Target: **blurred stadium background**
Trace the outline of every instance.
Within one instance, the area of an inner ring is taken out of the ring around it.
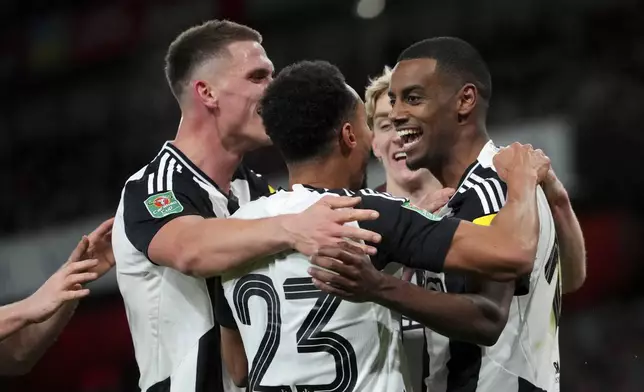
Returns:
[[[369,76],[379,75],[384,65],[393,65],[399,52],[414,41],[431,36],[450,35],[462,37],[479,49],[491,68],[494,87],[490,121],[491,136],[500,144],[519,139],[545,149],[571,193],[586,236],[588,251],[588,279],[584,289],[564,299],[561,333],[562,361],[562,392],[644,391],[644,311],[642,253],[644,176],[639,170],[639,156],[644,150],[644,134],[640,120],[644,107],[644,2],[636,0],[494,0],[490,1],[362,0],[4,0],[1,7],[0,104],[0,175],[6,187],[0,222],[0,304],[28,296],[64,261],[78,239],[115,211],[123,181],[156,154],[163,141],[173,138],[180,114],[163,77],[163,57],[167,46],[181,30],[211,18],[226,18],[251,25],[264,35],[264,45],[277,70],[299,59],[325,59],[339,66],[352,86],[362,92]],[[83,302],[71,324],[31,375],[14,379],[0,379],[0,391],[136,392],[137,371],[121,299],[112,274],[95,284],[92,298]],[[274,185],[284,185],[284,167],[279,156],[270,148],[249,155],[249,166],[269,177]],[[370,168],[370,186],[378,186],[385,177],[375,161]]]

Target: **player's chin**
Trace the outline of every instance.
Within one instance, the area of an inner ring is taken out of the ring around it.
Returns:
[[[422,157],[422,156],[418,151],[414,151],[413,154],[411,151],[407,153],[407,157],[405,162],[407,169],[408,169],[413,172],[422,168],[423,168]],[[411,175],[414,173],[408,173]]]

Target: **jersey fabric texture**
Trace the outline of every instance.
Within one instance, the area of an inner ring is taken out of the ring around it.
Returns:
[[[426,342],[429,359],[428,376],[424,379],[429,392],[516,392],[559,391],[559,364],[558,329],[561,301],[561,288],[557,240],[552,215],[543,191],[538,187],[537,198],[540,227],[537,254],[531,274],[517,281],[515,295],[512,300],[507,324],[496,344],[490,348],[453,340],[426,328]],[[505,203],[508,188],[495,171],[492,160],[498,150],[491,141],[485,145],[477,159],[465,172],[454,195],[438,215],[459,218],[488,226]],[[458,273],[439,274],[427,272],[425,278],[425,288],[452,293],[468,293],[468,278]]]
[[[140,373],[139,387],[142,391],[201,392],[223,390],[222,369],[219,330],[214,318],[214,296],[219,282],[215,279],[206,279],[185,275],[176,270],[156,264],[148,258],[148,248],[154,236],[165,224],[181,216],[193,215],[205,218],[227,218],[242,205],[269,193],[269,187],[260,176],[243,167],[239,168],[234,176],[229,194],[223,193],[215,183],[168,141],[154,160],[128,179],[124,187],[116,215],[113,231],[113,239],[118,285],[124,301]]]
[[[385,392],[410,390],[401,351],[400,324],[388,309],[373,303],[351,303],[321,292],[313,284],[307,269],[311,266],[308,257],[293,251],[259,259],[243,268],[222,276],[223,292],[230,307],[218,307],[217,318],[223,326],[239,329],[249,363],[249,391],[331,391],[338,392],[361,391]],[[442,220],[407,207],[407,200],[366,189],[357,192],[363,203],[357,207],[380,211],[380,218],[370,222],[360,222],[360,226],[382,234],[384,240],[376,246],[379,254],[370,259],[377,268],[382,269],[393,254],[401,262],[440,271],[459,221],[448,218]],[[273,195],[245,205],[232,217],[244,219],[254,219],[304,211],[325,195],[354,195],[348,190],[337,191],[294,185],[292,192],[280,191]]]

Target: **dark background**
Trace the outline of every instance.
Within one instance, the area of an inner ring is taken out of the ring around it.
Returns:
[[[4,0],[0,8],[0,131],[0,177],[4,188],[0,227],[0,300],[5,303],[22,296],[10,287],[37,287],[65,258],[75,241],[56,240],[58,232],[78,236],[93,224],[114,213],[124,181],[154,156],[164,141],[174,137],[180,114],[163,76],[163,56],[168,45],[180,31],[211,18],[228,18],[254,27],[264,35],[264,45],[277,70],[300,59],[325,59],[339,66],[352,86],[361,92],[370,76],[378,75],[385,64],[393,65],[399,52],[418,39],[440,35],[458,35],[478,48],[488,63],[495,83],[489,125],[505,129],[553,118],[566,125],[565,138],[570,142],[552,158],[572,160],[565,173],[588,245],[589,278],[584,289],[564,299],[561,333],[562,391],[641,391],[644,384],[644,310],[641,257],[644,182],[639,159],[644,150],[644,133],[639,120],[644,107],[644,2],[633,0],[513,0],[431,2],[419,0],[199,0],[189,1],[167,0]],[[70,326],[32,374],[22,378],[0,381],[1,391],[36,391],[99,392],[136,390],[137,372],[121,300],[111,275],[94,297],[83,302]],[[285,168],[272,148],[250,154],[247,163],[261,173],[278,180]],[[43,266],[30,263],[33,249],[44,250],[43,239],[61,255]],[[384,3],[384,11],[372,18],[364,18],[366,10],[375,12]]]

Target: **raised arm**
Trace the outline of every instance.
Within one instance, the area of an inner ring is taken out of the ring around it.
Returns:
[[[563,293],[569,293],[578,290],[584,284],[586,277],[586,255],[585,244],[582,230],[571,204],[567,191],[555,174],[551,169],[543,183],[543,187],[551,209],[559,242],[561,272]]]
[[[382,269],[388,261],[395,261],[412,268],[423,269],[434,272],[453,271],[471,272],[490,279],[504,281],[513,280],[531,271],[536,253],[539,225],[536,198],[536,185],[549,169],[549,160],[539,151],[532,150],[530,146],[515,144],[496,155],[495,161],[498,165],[508,188],[506,204],[499,213],[488,218],[496,217],[488,227],[450,218],[441,219],[407,202],[371,191],[362,190],[363,207],[378,210],[382,215],[374,221],[365,222],[360,226],[383,235],[382,241],[378,246],[378,253],[372,260],[378,269]]]
[[[173,220],[161,228],[151,241],[149,247],[149,257],[153,262],[171,267],[187,274],[206,277],[219,275],[257,257],[273,254],[289,249],[294,249],[306,255],[312,255],[322,246],[334,244],[347,237],[375,242],[379,242],[380,236],[367,230],[342,225],[346,222],[373,219],[378,216],[377,212],[350,208],[359,203],[360,198],[338,197],[325,197],[302,213],[255,220],[205,218],[195,215],[184,216]],[[364,247],[370,254],[376,252],[373,247]]]

